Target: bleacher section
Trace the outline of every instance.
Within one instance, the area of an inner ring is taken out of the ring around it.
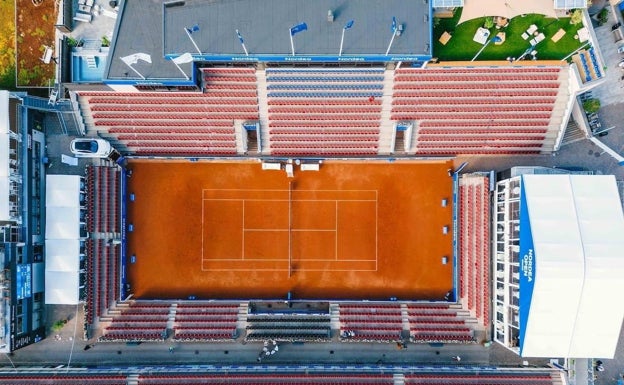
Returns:
[[[247,318],[247,329],[246,340],[251,341],[265,341],[270,339],[278,341],[328,341],[331,335],[329,314],[249,314]]]
[[[416,343],[465,343],[474,342],[476,319],[459,305],[444,302],[386,303],[354,302],[329,304],[324,302],[308,303],[298,303],[293,307],[270,302],[238,303],[223,301],[153,301],[138,300],[119,303],[108,311],[103,329],[102,341],[159,341],[169,338],[180,341],[228,341],[238,337],[237,327],[246,328],[245,341],[329,341],[332,337],[332,328],[339,329],[340,340],[344,342],[402,342],[408,339]],[[337,311],[334,318],[330,310],[333,306]]]
[[[554,383],[553,378],[551,374],[542,372],[529,373],[515,372],[482,371],[480,372],[456,373],[431,373],[405,374],[405,378],[404,382],[406,385],[415,384],[421,385],[432,384],[465,384],[494,385],[514,384],[531,385],[549,385]]]
[[[332,385],[357,385],[394,384],[393,374],[330,373],[291,373],[247,374],[232,373],[224,374],[176,374],[151,374],[140,375],[138,383],[140,385],[198,384],[241,384],[286,385],[290,384],[295,385],[315,384]]]
[[[465,308],[471,311],[472,315],[477,318],[482,325],[486,326],[490,325],[490,262],[489,231],[490,221],[489,178],[482,175],[468,174],[462,176],[459,183],[459,243],[460,297]]]
[[[78,374],[52,373],[45,374],[37,373],[35,374],[22,374],[0,375],[0,382],[13,385],[35,385],[39,384],[44,385],[54,384],[73,385],[83,385],[87,383],[91,385],[127,385],[127,375],[123,374],[90,374],[84,373]]]
[[[216,302],[214,303],[198,302],[192,303],[179,303],[175,309],[174,339],[188,341],[192,340],[199,341],[214,340],[212,341],[225,340],[230,340],[236,337],[236,328],[239,309],[239,304]]]
[[[474,342],[474,332],[472,326],[468,324],[466,318],[459,315],[457,309],[453,308],[448,304],[423,303],[421,304],[408,304],[407,310],[410,328],[410,341],[417,343],[465,343]]]
[[[343,341],[363,341],[394,342],[402,340],[403,320],[402,310],[400,304],[381,304],[359,303],[351,303],[347,304],[340,304],[340,336]]]
[[[267,68],[266,73],[268,104],[269,145],[271,155],[301,155],[322,156],[342,155],[359,156],[374,155],[378,154],[380,125],[384,79],[384,68],[315,69]]]
[[[104,328],[103,335],[99,340],[102,341],[163,341],[167,336],[167,324],[172,303],[160,301],[142,301],[119,304],[117,309],[121,312],[113,316],[112,322]]]
[[[570,95],[567,67],[554,66],[452,67],[430,66],[426,68],[403,67],[394,71],[381,68],[275,68],[257,69],[253,67],[227,68],[201,68],[202,92],[140,92],[78,91],[81,112],[88,130],[110,140],[121,153],[162,156],[225,156],[244,155],[248,150],[244,122],[260,122],[262,154],[282,156],[370,156],[392,153],[391,143],[394,133],[391,122],[404,122],[414,127],[413,138],[410,130],[410,155],[450,156],[462,154],[539,154],[552,152],[566,117]],[[583,61],[591,76],[602,77],[596,55],[591,49],[575,56],[579,64]]]
[[[102,166],[88,166],[86,170],[87,216],[86,226],[89,233],[120,233],[120,190],[121,186],[120,179],[121,173],[117,168]]]
[[[326,369],[298,367],[297,369],[277,367],[270,371],[263,367],[248,367],[230,368],[226,371],[216,369],[211,371],[197,369],[188,367],[183,371],[174,367],[166,368],[149,368],[145,370],[131,369],[96,369],[100,373],[87,372],[83,369],[65,368],[61,371],[40,368],[37,372],[22,373],[18,372],[0,372],[0,382],[15,385],[48,385],[52,384],[81,385],[87,383],[97,385],[124,385],[128,384],[145,385],[219,384],[306,385],[375,385],[382,384],[429,385],[449,384],[462,385],[550,385],[561,384],[560,374],[553,370],[532,368],[528,369],[518,369],[487,367],[454,369],[448,368],[444,369],[420,368],[416,367],[372,369],[350,366],[340,369],[340,365],[333,365]]]
[[[120,218],[120,171],[116,168],[104,166],[87,166],[85,180],[87,213],[86,217],[87,229],[90,238],[85,240],[86,260],[85,308],[85,323],[90,326],[119,298],[120,284],[120,243],[113,241],[119,237],[121,223]]]
[[[567,89],[567,71],[562,67],[507,67],[503,68],[483,67],[434,67],[425,69],[401,68],[395,71],[394,88],[391,118],[396,121],[413,121],[417,129],[415,146],[417,155],[496,154],[538,154],[552,151],[555,139],[560,129],[565,109],[565,104],[569,97]]]
[[[96,131],[99,135],[112,141],[117,149],[124,153],[159,155],[168,156],[237,155],[235,127],[245,121],[258,119],[257,85],[254,68],[202,68],[203,92],[132,92],[82,91],[78,93],[82,113],[85,123],[90,130]]]

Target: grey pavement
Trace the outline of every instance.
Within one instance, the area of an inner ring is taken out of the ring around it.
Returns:
[[[624,180],[624,167],[618,165],[617,161],[607,154],[595,144],[586,139],[562,147],[558,152],[551,155],[517,156],[508,157],[490,156],[472,156],[468,157],[464,156],[456,158],[454,161],[455,168],[464,162],[469,162],[463,172],[486,171],[492,170],[499,171],[507,169],[514,166],[534,166],[557,167],[581,167],[595,171],[600,174],[614,174],[618,180]],[[609,136],[599,139],[610,138],[611,134]],[[614,140],[617,135],[613,135]]]
[[[622,78],[624,75],[624,70],[618,67],[618,63],[624,58],[624,55],[617,53],[617,47],[624,44],[624,40],[616,43],[610,28],[618,21],[612,11],[609,15],[609,20],[606,24],[594,28],[602,58],[606,67],[607,67],[605,76],[607,80],[603,83],[592,90],[593,94],[600,99],[602,105],[610,105],[624,102],[624,81]]]
[[[71,36],[78,40],[84,39],[85,40],[98,40],[105,36],[110,39],[112,38],[113,32],[115,25],[116,19],[105,15],[102,11],[98,12],[96,7],[92,11],[93,18],[91,22],[73,22],[73,29],[70,35]],[[105,10],[109,11],[108,14],[112,13],[112,9],[109,5],[109,1],[99,0],[94,2],[99,8],[101,10]]]
[[[10,356],[0,356],[0,364],[7,366],[13,364],[17,366],[105,366],[168,365],[178,364],[255,365],[262,346],[261,342],[248,343],[237,341],[226,343],[180,343],[172,341],[143,343],[137,346],[131,346],[121,343],[100,343],[82,340],[82,306],[55,306],[47,312],[48,325],[58,320],[70,318],[61,331],[55,334],[51,332],[47,339],[16,351]],[[354,365],[377,364],[421,365],[425,364],[458,365],[451,357],[458,355],[462,357],[461,365],[496,365],[517,367],[522,365],[522,360],[518,356],[504,348],[495,344],[489,347],[477,344],[432,346],[428,344],[408,344],[406,349],[399,350],[394,343],[349,343],[331,342],[329,343],[308,343],[302,344],[282,343],[277,354],[263,361],[262,364],[350,364]],[[530,361],[530,365],[543,366],[547,361],[540,359]],[[173,353],[168,350],[171,346],[175,347]],[[74,316],[78,309],[78,317]]]

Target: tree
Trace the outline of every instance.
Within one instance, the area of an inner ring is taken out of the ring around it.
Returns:
[[[603,25],[608,21],[609,13],[609,9],[606,7],[599,12],[597,16],[599,23],[599,25]]]
[[[599,99],[591,98],[583,102],[583,108],[586,112],[587,113],[595,113],[599,110],[601,106],[600,101]]]
[[[70,47],[77,47],[79,42],[78,40],[70,36],[66,38],[67,45]]]
[[[575,25],[582,23],[583,14],[581,9],[576,9],[572,11],[570,20],[570,24]]]
[[[484,23],[484,28],[489,29],[491,29],[494,25],[494,21],[492,17],[486,17]]]
[[[67,322],[67,320],[59,320],[55,322],[54,323],[51,327],[52,331],[52,332],[57,333],[62,329]]]

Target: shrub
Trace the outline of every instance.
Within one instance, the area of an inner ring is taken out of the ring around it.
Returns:
[[[592,98],[587,100],[583,102],[583,109],[588,113],[595,113],[599,110],[601,105],[599,99]]]
[[[70,36],[66,38],[67,45],[70,47],[77,47],[79,42],[78,41],[78,40]]]
[[[57,333],[62,329],[67,322],[66,320],[59,320],[55,322],[54,323],[51,328],[52,330],[52,332]]]
[[[597,16],[599,23],[599,25],[604,25],[608,20],[609,15],[609,11],[607,7],[605,7],[599,12]]]
[[[581,9],[576,9],[572,11],[570,20],[570,24],[575,25],[582,23],[582,17],[583,17]]]

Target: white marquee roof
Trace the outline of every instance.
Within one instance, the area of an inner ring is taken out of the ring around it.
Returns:
[[[45,303],[50,304],[64,304],[73,305],[79,303],[79,277],[80,255],[80,176],[66,175],[47,175],[46,180],[46,230]]]
[[[523,215],[521,208],[521,232],[529,231],[533,239],[526,240],[521,234],[521,253],[524,259],[532,252],[532,267],[521,266],[520,282],[521,308],[521,355],[525,357],[582,357],[613,358],[624,316],[624,303],[613,300],[622,287],[624,272],[624,217],[614,176],[592,175],[523,175],[522,180],[523,198],[527,212]],[[533,277],[533,281],[527,280],[527,275]]]

